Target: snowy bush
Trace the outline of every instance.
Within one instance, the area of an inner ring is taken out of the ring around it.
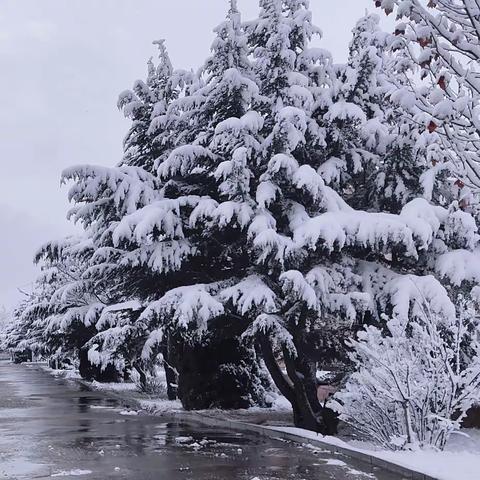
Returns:
[[[386,332],[372,326],[359,333],[358,340],[349,343],[352,348],[351,359],[357,369],[349,378],[344,389],[335,395],[335,407],[344,421],[353,425],[365,436],[392,450],[417,448],[430,446],[439,449],[443,449],[451,433],[458,430],[467,411],[477,399],[480,386],[480,352],[478,319],[473,308],[463,303],[461,312],[449,322],[442,321],[424,305],[424,317],[406,323],[397,317],[388,322]]]
[[[135,384],[138,390],[139,391],[149,396],[157,398],[167,398],[167,389],[165,376],[159,367],[153,369],[149,372],[140,372],[134,369],[130,370],[130,378]]]
[[[402,42],[407,48],[410,66],[414,64],[415,68],[405,69],[404,75],[399,75],[399,81],[406,76],[411,80],[408,89],[396,95],[400,102],[408,98],[408,107],[411,115],[416,115],[425,128],[424,141],[429,137],[447,154],[447,162],[453,167],[461,200],[465,207],[477,201],[471,194],[478,191],[480,187],[480,164],[478,158],[480,139],[478,120],[478,100],[480,93],[478,74],[480,31],[478,24],[480,9],[479,1],[465,0],[432,0],[428,2],[419,0],[382,0],[375,3],[388,14],[394,11],[401,23],[397,25],[395,32],[398,37],[394,47],[399,49]],[[431,158],[438,168],[446,167],[438,158]]]

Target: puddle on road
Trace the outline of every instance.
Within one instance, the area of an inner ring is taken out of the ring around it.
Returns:
[[[13,460],[6,461],[0,460],[0,479],[10,479],[25,478],[31,479],[44,477],[50,475],[50,471],[49,467],[38,463],[33,463],[27,458],[18,457]]]

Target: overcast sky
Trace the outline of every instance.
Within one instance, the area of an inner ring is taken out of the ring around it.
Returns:
[[[65,188],[60,188],[59,181],[61,170],[72,164],[87,163],[114,165],[121,157],[122,139],[129,125],[116,108],[116,100],[119,93],[132,85],[133,81],[144,77],[148,56],[156,54],[151,40],[165,38],[175,67],[197,68],[208,54],[212,36],[212,28],[224,18],[227,0],[0,0],[0,303],[10,307],[19,300],[18,286],[27,289],[36,273],[32,264],[33,253],[40,244],[72,230],[65,218],[68,207]],[[324,31],[322,46],[331,50],[336,61],[344,62],[351,30],[357,19],[374,6],[372,0],[311,0],[315,23]],[[245,19],[255,17],[258,0],[238,0]]]

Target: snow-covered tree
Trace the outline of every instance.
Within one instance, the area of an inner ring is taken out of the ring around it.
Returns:
[[[404,38],[411,57],[417,66],[417,70],[408,75],[411,81],[409,91],[412,99],[411,106],[412,114],[416,115],[417,119],[449,156],[450,161],[455,171],[459,200],[466,206],[473,201],[471,192],[477,192],[480,185],[480,171],[477,155],[480,139],[478,125],[478,100],[480,92],[478,81],[478,64],[480,57],[480,31],[477,18],[480,13],[480,7],[477,2],[468,0],[432,0],[427,3],[419,0],[383,0],[378,4],[389,13],[394,10],[400,22],[396,28],[397,34]],[[418,83],[418,73],[424,81]]]
[[[386,156],[389,140],[402,145],[402,135],[420,151],[413,122],[396,123],[403,112],[391,111],[387,97],[394,82],[383,69],[389,59],[382,56],[384,34],[378,31],[377,20],[368,18],[358,25],[352,48],[350,63],[346,67],[332,68],[325,53],[297,44],[290,50],[290,34],[298,14],[310,19],[306,2],[264,1],[259,21],[248,24],[254,48],[262,94],[270,100],[262,110],[265,116],[263,152],[256,197],[257,205],[256,216],[249,229],[255,254],[255,276],[240,282],[223,293],[241,313],[253,319],[246,336],[260,338],[267,366],[278,387],[292,404],[297,425],[328,433],[336,429],[331,413],[317,401],[315,375],[317,368],[331,369],[335,361],[342,362],[343,340],[364,322],[382,323],[382,312],[405,308],[408,316],[412,293],[407,283],[413,280],[426,291],[429,305],[443,289],[435,264],[437,256],[455,248],[458,241],[471,252],[478,241],[474,219],[447,200],[444,208],[430,203],[439,197],[414,198],[420,188],[395,198],[394,215],[382,211],[391,195],[382,201],[363,207],[354,194],[367,188],[371,180],[357,175],[375,155],[377,173],[391,166],[397,159]],[[342,138],[343,159],[357,159],[352,168],[344,161],[351,188],[346,190],[338,185],[337,192],[325,184],[326,162],[330,162],[329,149],[334,148],[336,137]],[[454,295],[444,295],[441,313],[452,312]],[[279,352],[288,369],[286,376],[278,364]],[[307,39],[313,31],[305,21],[307,34],[294,37]],[[416,185],[422,184],[419,172],[412,169]],[[409,154],[412,162],[418,161],[416,151]],[[378,124],[378,119],[390,122],[384,127]],[[369,43],[373,34],[376,42]],[[373,142],[368,142],[373,131]]]
[[[342,188],[349,193],[350,203],[365,208],[390,211],[397,214],[403,205],[420,193],[419,177],[422,172],[415,154],[415,141],[412,137],[416,131],[416,125],[411,121],[406,121],[398,107],[391,103],[389,93],[397,88],[392,83],[392,77],[398,74],[395,68],[399,62],[390,53],[389,48],[396,38],[384,32],[379,26],[379,19],[377,15],[368,14],[360,19],[353,30],[353,37],[350,43],[348,61],[342,72],[339,97],[361,109],[363,116],[355,127],[348,118],[341,120],[339,131],[350,129],[350,133],[331,135],[338,140],[327,142],[336,146],[338,153],[334,152],[334,161],[321,168],[328,174],[327,179],[345,176]],[[330,167],[341,167],[342,171],[329,173]],[[395,56],[401,55],[396,51]]]
[[[186,94],[194,76],[189,72],[173,69],[163,40],[154,42],[159,48],[159,62],[156,66],[151,59],[148,63],[148,75],[146,81],[138,80],[132,90],[125,91],[119,96],[118,106],[132,123],[124,142],[125,154],[119,166],[112,168],[81,165],[64,170],[63,180],[76,182],[69,192],[69,198],[76,204],[68,215],[76,222],[80,222],[92,239],[95,251],[86,274],[91,281],[96,282],[108,279],[111,286],[111,299],[97,310],[96,325],[98,331],[88,344],[90,360],[102,368],[112,364],[122,373],[127,366],[139,371],[140,379],[145,380],[149,368],[140,358],[141,347],[144,341],[145,331],[133,327],[143,307],[140,301],[158,290],[160,265],[154,264],[159,257],[150,244],[145,244],[143,249],[132,252],[115,244],[112,238],[112,231],[124,217],[149,204],[161,197],[161,182],[155,174],[155,163],[170,154],[178,135],[178,111],[174,104],[177,99]],[[163,354],[167,375],[169,396],[174,398],[176,379],[163,347]],[[182,251],[170,248],[170,262],[175,262],[174,255],[182,256]]]
[[[325,153],[328,159],[320,168],[320,173],[328,184],[343,192],[343,196],[353,207],[399,213],[405,204],[419,196],[431,199],[433,194],[440,195],[438,184],[444,180],[449,170],[448,158],[435,140],[409,111],[412,96],[408,93],[409,81],[405,73],[414,67],[405,44],[397,35],[385,33],[379,26],[380,18],[372,13],[360,18],[353,30],[353,37],[350,43],[348,63],[340,68],[340,76],[333,108],[337,115],[329,113],[323,123],[328,132]]]
[[[171,104],[188,84],[190,77],[186,72],[174,71],[163,39],[154,42],[159,52],[159,61],[157,66],[151,58],[148,63],[148,72],[146,80],[137,80],[131,90],[127,90],[121,93],[118,100],[118,107],[129,120],[133,121],[124,140],[124,157],[121,164],[140,167],[150,172],[153,171],[155,160],[171,147],[172,135],[170,124],[172,120],[167,114]],[[156,121],[155,128],[151,128],[153,119]]]
[[[378,155],[384,154],[389,132],[385,120],[384,99],[387,85],[385,69],[386,64],[383,51],[387,36],[377,27],[377,19],[370,15],[359,21],[353,32],[348,62],[344,65],[334,65],[334,75],[330,74],[330,86],[317,100],[314,116],[323,135],[323,142],[311,152],[317,157],[316,169],[326,183],[340,192],[346,200],[359,207],[367,205],[368,176],[378,168]]]
[[[168,290],[175,287],[182,288],[181,301],[188,305],[190,293],[195,300],[198,293],[198,283],[205,283],[207,288],[217,288],[211,282],[228,282],[233,275],[240,274],[248,265],[245,227],[252,217],[253,211],[250,183],[253,176],[249,166],[254,160],[259,147],[258,132],[262,125],[262,117],[249,107],[258,102],[258,90],[248,56],[248,47],[236,2],[232,0],[227,18],[215,29],[216,37],[212,46],[212,54],[200,71],[201,79],[188,97],[179,99],[179,109],[187,119],[194,116],[193,123],[180,118],[180,123],[187,126],[182,138],[192,141],[175,149],[167,159],[158,162],[158,173],[165,185],[163,203],[177,207],[177,222],[185,243],[192,252],[190,258],[177,264],[178,278],[174,283],[166,281],[165,299],[170,296]],[[211,320],[203,319],[195,328],[205,331],[199,346],[195,341],[188,345],[174,333],[182,358],[176,365],[179,375],[179,389],[184,405],[205,407],[213,401],[221,403],[222,394],[214,391],[223,383],[225,401],[235,401],[235,393],[230,400],[226,397],[236,391],[252,392],[261,400],[253,386],[257,378],[254,350],[245,348],[238,340],[243,324],[226,313],[217,327],[213,327],[213,321],[220,311]],[[175,319],[153,314],[148,310],[149,329],[156,335],[158,330],[180,331]],[[205,358],[205,362],[197,362],[196,355]],[[251,400],[244,398],[242,405],[247,406]],[[163,238],[159,241],[161,247],[164,243]],[[197,314],[192,312],[194,321]]]
[[[10,320],[10,315],[5,306],[0,306],[0,334],[5,331],[6,328]]]
[[[104,284],[102,289],[100,283],[96,285],[83,276],[93,251],[91,242],[86,238],[69,237],[61,240],[50,242],[41,247],[36,256],[36,262],[41,265],[41,274],[35,281],[32,292],[21,303],[14,313],[14,325],[7,334],[7,343],[9,348],[19,351],[28,349],[36,354],[55,360],[77,362],[82,372],[90,369],[86,350],[82,349],[84,345],[96,332],[93,320],[96,310],[102,302],[102,297],[106,298]]]
[[[259,91],[253,81],[247,46],[238,11],[233,1],[228,17],[216,30],[217,36],[212,48],[212,54],[201,73],[202,77],[188,93],[172,103],[171,109],[183,130],[177,137],[177,146],[169,154],[156,157],[157,175],[152,175],[139,167],[122,166],[112,169],[79,166],[65,171],[65,178],[76,181],[69,195],[76,204],[71,215],[91,230],[96,251],[90,271],[93,276],[114,278],[120,301],[118,306],[107,306],[97,323],[100,332],[90,341],[90,357],[101,363],[124,357],[123,348],[128,338],[135,339],[135,348],[129,350],[134,357],[146,363],[155,356],[163,341],[172,344],[174,334],[178,361],[174,362],[180,375],[179,384],[180,395],[186,407],[222,405],[221,387],[226,392],[223,396],[227,405],[248,406],[251,401],[247,396],[257,378],[254,350],[239,345],[238,322],[224,321],[221,328],[205,331],[201,341],[216,344],[216,349],[207,363],[188,359],[188,348],[200,354],[200,346],[191,339],[191,345],[182,339],[196,323],[199,329],[208,319],[197,322],[196,301],[191,305],[190,322],[181,321],[170,311],[166,317],[156,310],[156,303],[173,297],[169,293],[181,288],[183,308],[188,310],[190,294],[196,299],[199,284],[223,281],[246,266],[241,231],[251,215],[252,208],[249,193],[250,174],[247,167],[259,145],[256,136],[262,122],[260,116],[249,109]],[[147,310],[139,316],[126,316],[121,304],[130,300],[140,301],[139,311],[148,306]],[[203,368],[202,375],[186,376],[193,368]],[[223,360],[219,355],[226,335]],[[159,124],[157,116],[151,123],[158,129]],[[143,343],[145,347],[141,353],[136,348]],[[192,139],[192,144],[183,144],[184,139]],[[206,304],[201,315],[209,311]],[[239,376],[235,378],[235,369],[239,369]],[[209,380],[213,386],[206,390]],[[194,113],[195,121],[188,121]]]
[[[336,407],[345,421],[352,424],[363,434],[389,449],[414,449],[420,447],[431,447],[443,449],[451,433],[459,429],[468,409],[477,402],[480,385],[480,367],[479,318],[477,309],[460,299],[458,315],[447,318],[440,318],[425,303],[417,305],[423,312],[422,317],[406,322],[402,317],[394,317],[387,322],[386,332],[372,326],[361,332],[357,340],[350,343],[353,350],[351,357],[358,370],[348,379],[344,390],[336,394]]]
[[[95,283],[85,276],[89,261],[93,253],[93,245],[89,237],[69,237],[47,243],[40,248],[36,255],[36,262],[41,265],[42,272],[36,283],[33,295],[38,298],[38,306],[30,301],[27,303],[28,307],[20,314],[23,321],[31,321],[44,327],[43,338],[43,350],[50,358],[61,360],[68,359],[78,364],[82,375],[88,378],[100,378],[99,372],[94,369],[88,360],[85,344],[96,332],[94,319],[97,311],[108,299],[109,294],[103,280]],[[111,375],[112,365],[109,365],[108,377]]]
[[[135,368],[143,375],[145,367],[140,360],[140,354],[145,334],[143,330],[135,328],[135,323],[142,309],[142,299],[148,298],[158,287],[158,281],[153,274],[149,275],[143,265],[154,265],[156,251],[146,242],[140,251],[131,251],[115,243],[111,234],[124,217],[153,202],[160,196],[158,179],[140,167],[122,165],[112,168],[89,166],[76,166],[64,171],[64,181],[71,180],[75,182],[69,192],[69,197],[75,204],[68,215],[76,221],[81,223],[90,237],[93,253],[82,277],[95,285],[107,285],[108,296],[96,305],[95,315],[91,318],[95,325],[95,333],[88,340],[87,348],[89,360],[101,369],[113,364],[119,373],[123,373],[130,368]]]

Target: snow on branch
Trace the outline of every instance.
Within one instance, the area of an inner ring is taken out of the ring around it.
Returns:
[[[284,323],[284,319],[278,315],[272,314],[260,314],[244,333],[242,338],[254,338],[259,335],[267,335],[274,346],[286,349],[293,357],[297,357],[297,351],[291,334],[285,326]]]
[[[221,291],[219,297],[225,303],[231,302],[235,308],[241,315],[245,315],[249,313],[253,310],[274,311],[278,309],[278,300],[276,295],[267,285],[260,276],[255,275],[251,275],[237,283]]]
[[[215,297],[214,290],[219,287],[215,285],[197,284],[173,289],[167,292],[161,299],[151,303],[145,310],[140,317],[139,321],[152,321],[159,324],[166,324],[173,323],[182,329],[187,329],[193,325],[198,332],[207,330],[209,321],[218,317],[224,314],[224,305]]]
[[[196,168],[202,170],[213,158],[211,152],[202,146],[194,145],[185,145],[175,149],[165,161],[160,164],[157,171],[160,177],[165,178],[170,178],[176,175],[187,176],[192,174]]]
[[[440,320],[448,324],[456,317],[456,309],[445,287],[432,275],[419,276],[411,275],[398,275],[385,284],[381,301],[385,307],[389,304],[393,307],[393,316],[405,326],[412,318],[422,319],[425,315],[425,306],[428,306],[430,313]]]
[[[163,199],[152,203],[124,217],[113,230],[112,237],[114,245],[118,246],[123,241],[149,244],[154,238],[169,239],[184,239],[183,224],[183,220],[181,216],[181,207],[188,207],[192,208],[199,204],[200,198],[192,196],[190,197],[181,197],[177,199]]]
[[[319,247],[331,252],[335,250],[341,251],[345,248],[352,247],[368,249],[377,253],[388,254],[395,248],[400,248],[405,251],[406,256],[417,258],[417,252],[413,236],[413,232],[409,227],[399,216],[383,213],[373,213],[358,211],[350,212],[327,212],[309,220],[296,229],[294,233],[294,241],[299,248],[307,248],[315,250]]]
[[[460,249],[462,250],[456,250],[442,254],[436,259],[435,270],[441,279],[447,279],[452,285],[459,286],[466,282],[480,285],[480,252],[476,251],[471,252],[471,251]]]
[[[81,165],[65,169],[62,174],[62,182],[73,181],[74,185],[70,188],[68,198],[76,204],[68,215],[76,221],[84,221],[87,225],[98,219],[103,219],[106,215],[106,211],[114,205],[119,214],[129,214],[146,205],[158,198],[157,188],[158,184],[156,178],[141,168],[126,166],[111,168],[97,166]]]

